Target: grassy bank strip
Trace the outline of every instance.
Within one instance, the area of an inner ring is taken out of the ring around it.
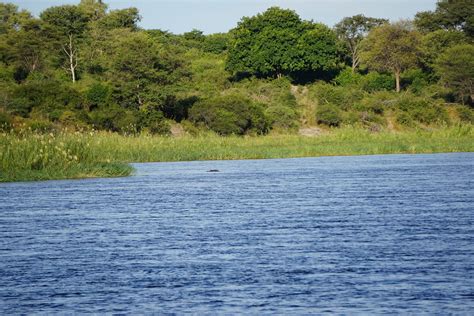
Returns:
[[[211,136],[174,138],[153,136],[122,136],[117,134],[101,132],[85,133],[64,133],[45,135],[23,134],[0,134],[0,182],[14,181],[123,176],[130,175],[134,170],[126,164],[132,162],[156,162],[210,160],[256,159],[310,157],[344,155],[363,155],[409,153],[474,152],[474,128],[468,125],[426,131],[419,130],[394,133],[390,132],[371,133],[364,130],[351,128],[339,129],[315,138],[293,135],[278,135],[259,137],[225,137]]]

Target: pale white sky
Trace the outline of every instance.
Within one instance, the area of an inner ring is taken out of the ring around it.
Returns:
[[[234,27],[243,16],[251,16],[263,11],[272,6],[278,6],[295,10],[303,19],[317,21],[332,26],[343,18],[361,13],[367,16],[386,18],[393,20],[412,18],[418,11],[435,10],[436,0],[132,0],[104,0],[112,9],[129,7],[133,6],[138,8],[143,18],[141,26],[148,29],[156,28],[170,31],[174,33],[182,33],[195,28],[202,30],[206,33],[225,32]],[[44,9],[51,6],[65,4],[75,4],[80,0],[1,0],[5,2],[11,2],[38,15]]]

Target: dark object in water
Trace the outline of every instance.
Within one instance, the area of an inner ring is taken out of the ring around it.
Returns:
[[[216,169],[212,169],[207,172],[214,173],[220,172],[220,171]]]

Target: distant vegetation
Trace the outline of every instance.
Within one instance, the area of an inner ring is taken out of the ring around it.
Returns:
[[[244,17],[230,32],[206,35],[195,29],[179,35],[160,30],[143,30],[138,25],[141,18],[137,9],[110,10],[101,0],[81,0],[78,5],[63,5],[49,8],[36,17],[12,4],[0,3],[0,125],[3,174],[16,165],[4,162],[15,157],[5,154],[6,148],[17,141],[29,148],[23,143],[37,134],[40,139],[45,135],[63,135],[65,129],[82,134],[104,130],[100,137],[112,137],[115,133],[136,138],[152,135],[198,137],[277,135],[296,134],[302,129],[315,129],[317,135],[338,129],[378,133],[386,138],[391,133],[415,133],[419,131],[448,130],[461,127],[469,128],[474,122],[474,24],[474,1],[438,1],[436,11],[418,13],[412,21],[390,22],[384,19],[359,15],[344,18],[332,28],[323,24],[302,20],[294,11],[273,7],[253,17]],[[44,164],[27,161],[22,168],[41,169]],[[68,171],[73,161],[66,164],[50,164]],[[97,165],[97,158],[86,158],[84,164]],[[60,151],[49,151],[49,155],[57,156]],[[131,158],[109,161],[133,161]],[[189,157],[181,154],[175,158]],[[252,157],[246,154],[238,158]]]

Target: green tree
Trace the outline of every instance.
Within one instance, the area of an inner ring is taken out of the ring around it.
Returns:
[[[216,34],[207,35],[204,40],[203,49],[204,51],[212,53],[219,54],[225,52],[228,48],[230,39],[229,34],[225,33],[214,33]]]
[[[470,44],[461,44],[447,49],[438,59],[436,63],[436,69],[443,83],[449,87],[454,88],[463,102],[466,98],[470,98],[470,102],[474,101],[474,45]]]
[[[400,83],[400,77],[402,72],[412,67],[416,66],[418,59],[419,51],[420,35],[415,31],[410,30],[402,23],[386,24],[372,30],[362,44],[361,61],[371,69],[381,71],[392,72],[396,80],[396,91],[400,92],[401,88]]]
[[[164,87],[176,81],[180,76],[180,71],[182,67],[181,61],[168,52],[149,35],[144,32],[134,32],[128,29],[118,29],[111,32],[107,42],[104,47],[107,72],[107,77],[115,86],[114,96],[117,103],[126,108],[130,108],[139,109],[150,103],[159,103],[167,92]]]
[[[297,69],[301,72],[324,72],[329,73],[339,68],[340,61],[336,35],[330,28],[323,24],[315,23],[317,24],[311,24],[306,31],[302,34],[298,40],[297,48],[299,52],[299,56],[295,57],[298,59],[302,59],[304,63],[302,69]]]
[[[205,35],[203,35],[203,32],[197,29],[194,29],[189,32],[185,32],[183,35],[186,40],[190,40],[202,42],[205,38]]]
[[[362,40],[366,37],[370,30],[385,23],[388,23],[389,20],[367,17],[361,14],[350,17],[347,17],[342,20],[335,26],[335,30],[340,40],[344,42],[351,55],[352,71],[353,73],[360,64],[360,44]]]
[[[299,72],[310,72],[325,71],[337,64],[338,57],[337,55],[336,36],[325,26],[304,21],[293,11],[272,7],[265,12],[252,17],[245,17],[239,22],[237,27],[231,31],[232,35],[226,67],[233,75],[247,74],[265,77],[280,77],[295,74]]]
[[[138,24],[141,20],[141,17],[137,8],[126,8],[128,9],[113,10],[102,19],[100,23],[104,28],[109,29],[124,28],[128,28],[134,30],[138,30]]]
[[[199,102],[190,109],[190,119],[196,123],[202,124],[217,133],[223,135],[242,135],[251,132],[261,134],[267,133],[268,127],[268,123],[263,112],[263,108],[259,105],[252,102],[248,99],[237,95],[227,95],[213,98]]]
[[[32,17],[30,13],[24,10],[19,11],[17,6],[13,4],[7,3],[0,3],[0,34],[4,34],[13,31],[17,31],[22,26],[24,22],[30,20]]]
[[[422,37],[420,49],[421,49],[421,60],[424,66],[431,72],[433,72],[434,66],[436,61],[440,55],[444,53],[447,49],[456,45],[468,42],[468,39],[464,33],[460,31],[454,30],[437,30],[427,34]]]
[[[40,20],[32,19],[29,21],[24,23],[24,26],[20,30],[9,36],[9,43],[10,47],[13,52],[17,67],[27,75],[35,72],[44,67],[47,52],[49,48],[49,41],[47,35],[44,30],[42,22]]]
[[[437,7],[435,11],[428,11],[417,13],[415,19],[415,24],[420,31],[426,32],[430,32],[441,29],[461,30],[471,37],[474,37],[474,1],[464,0],[441,0],[437,2]]]
[[[79,60],[78,55],[78,42],[83,36],[86,30],[89,19],[86,13],[82,9],[77,6],[69,5],[62,5],[64,6],[51,7],[42,12],[40,16],[41,18],[58,38],[61,43],[67,42],[61,45],[61,48],[67,58],[67,68],[66,68],[71,75],[72,83],[76,82],[77,69]]]
[[[81,0],[78,6],[81,9],[87,14],[88,18],[92,21],[96,21],[101,19],[105,17],[108,6],[101,0]]]

